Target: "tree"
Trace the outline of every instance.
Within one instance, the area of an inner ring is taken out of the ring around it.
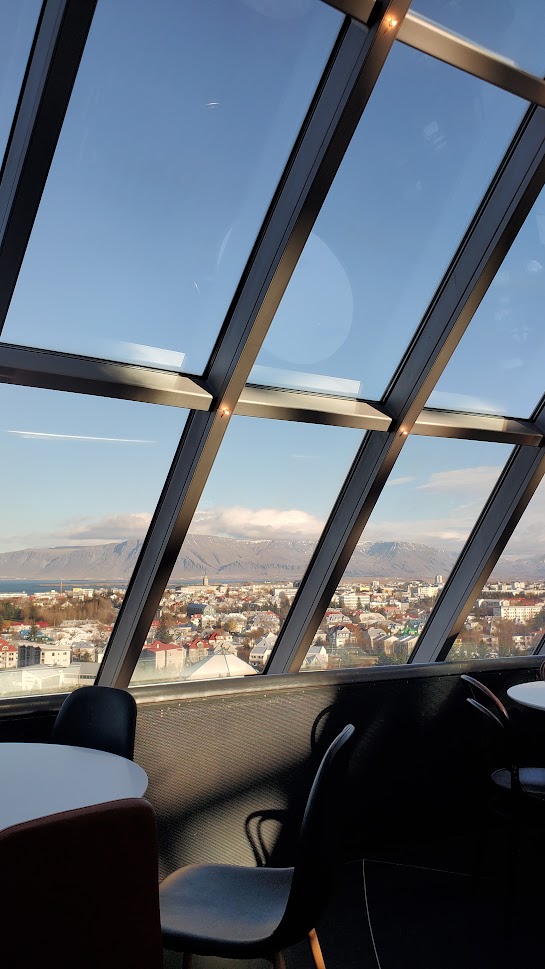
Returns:
[[[156,629],[154,638],[159,641],[165,644],[171,642],[171,637],[169,629],[167,625],[164,617],[161,617],[158,625]]]
[[[516,649],[513,640],[513,636],[516,632],[518,627],[513,620],[501,619],[494,622],[494,631],[497,637],[498,649],[498,656],[510,656],[516,653]]]

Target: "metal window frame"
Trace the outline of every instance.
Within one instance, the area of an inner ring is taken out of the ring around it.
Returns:
[[[409,0],[375,4],[370,0],[335,0],[332,5],[369,25],[345,21],[247,265],[203,377],[34,348],[0,344],[0,382],[183,407],[191,411],[122,606],[96,682],[127,686],[232,414],[361,428],[367,433],[328,520],[265,672],[272,674],[297,670],[409,433],[512,443],[517,446],[457,563],[410,661],[418,663],[442,659],[482,577],[496,562],[544,472],[542,407],[528,420],[490,415],[475,415],[424,407],[430,393],[478,306],[545,180],[545,83],[498,56],[408,11]],[[252,366],[342,158],[396,37],[402,42],[533,103],[517,133],[381,403],[246,384]],[[45,0],[0,175],[0,325],[5,319],[50,166],[94,12],[97,0]],[[545,640],[535,652],[545,652]]]

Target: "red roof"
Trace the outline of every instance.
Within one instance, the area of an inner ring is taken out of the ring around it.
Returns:
[[[0,639],[0,652],[8,652],[6,651],[18,652],[18,648],[14,645],[10,643],[3,639]]]
[[[147,644],[143,647],[146,649],[157,653],[161,651],[176,649],[181,649],[182,647],[178,644],[174,643],[170,643],[166,644],[162,642],[157,640],[150,644]]]

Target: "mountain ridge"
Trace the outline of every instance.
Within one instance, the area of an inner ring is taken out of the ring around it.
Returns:
[[[204,574],[217,581],[282,581],[300,578],[309,562],[316,543],[302,539],[237,539],[189,533],[176,562],[171,581],[200,580]],[[0,553],[0,579],[95,579],[128,581],[143,543],[138,538],[92,546],[60,546],[48,548],[30,548]],[[439,574],[448,576],[459,553],[419,543],[392,541],[367,542],[358,543],[345,574],[346,579],[361,577],[429,580]],[[537,555],[516,560],[495,570],[493,574],[501,578],[545,578],[545,556]]]

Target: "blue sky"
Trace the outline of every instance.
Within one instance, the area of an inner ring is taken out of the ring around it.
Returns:
[[[271,197],[341,23],[338,12],[313,0],[208,0],[196,3],[114,0],[100,3],[3,334],[5,341],[202,371]],[[257,379],[380,398],[526,108],[518,99],[400,45],[393,51],[310,237],[258,359]],[[144,535],[187,415],[176,409],[0,385],[4,515],[0,549],[114,540]],[[196,531],[240,537],[317,538],[363,435],[350,429],[233,418],[193,524]],[[545,204],[540,198],[431,400],[439,405],[528,416],[542,391]],[[510,452],[506,446],[416,437],[407,442],[363,538],[419,541],[459,549]],[[0,7],[0,46],[10,37],[12,54],[0,59],[0,105],[11,111],[37,5],[28,1]],[[537,509],[522,552],[540,550],[545,538]],[[466,7],[437,1],[438,20]],[[505,38],[499,29],[487,43],[502,52]],[[433,17],[431,0],[418,8]]]

